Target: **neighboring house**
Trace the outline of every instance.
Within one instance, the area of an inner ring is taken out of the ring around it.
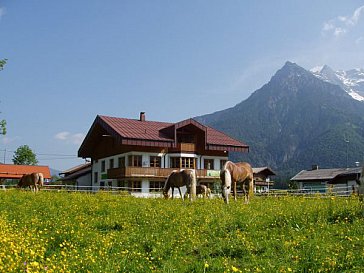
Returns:
[[[356,189],[358,185],[357,182],[361,175],[361,167],[349,168],[320,169],[315,164],[311,170],[301,170],[298,174],[291,178],[291,180],[297,183],[299,189],[304,190],[308,190],[314,192],[334,192],[346,194],[351,193]]]
[[[11,180],[9,179],[19,180],[24,174],[28,174],[36,172],[38,173],[42,173],[45,181],[50,180],[51,178],[50,170],[48,166],[42,166],[24,165],[2,164],[0,164],[0,181],[4,181],[8,179]]]
[[[77,186],[80,190],[85,189],[85,190],[92,186],[92,170],[91,163],[86,163],[74,167],[59,173],[61,177],[60,181],[65,184],[71,184]]]
[[[193,119],[189,119],[174,123],[147,121],[143,111],[138,119],[132,119],[103,116],[97,116],[79,149],[78,155],[83,158],[91,158],[92,166],[92,186],[97,188],[107,186],[120,187],[143,194],[147,194],[151,192],[159,192],[164,185],[165,180],[172,171],[177,169],[188,168],[196,169],[198,181],[211,187],[219,180],[219,172],[224,163],[228,160],[229,151],[240,152],[248,152],[249,146],[228,136],[221,132],[200,123]]]
[[[269,167],[260,167],[256,168],[253,168],[254,180],[254,191],[257,192],[267,192],[274,184],[270,177],[276,175]]]

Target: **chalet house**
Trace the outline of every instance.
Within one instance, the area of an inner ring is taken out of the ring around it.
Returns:
[[[147,121],[144,112],[140,112],[140,119],[132,119],[103,116],[97,116],[79,149],[78,156],[84,158],[91,158],[92,173],[91,186],[95,189],[108,186],[125,188],[133,192],[138,192],[142,194],[147,194],[151,192],[159,192],[169,174],[174,170],[184,168],[191,168],[196,169],[198,182],[213,186],[214,182],[219,181],[219,170],[228,159],[229,152],[248,152],[249,146],[232,138],[221,132],[200,123],[193,119],[189,119],[174,123]]]
[[[48,166],[42,166],[24,165],[2,164],[0,164],[0,181],[4,181],[10,179],[18,180],[25,174],[33,173],[35,172],[42,173],[44,177],[45,181],[51,179],[51,177],[50,170]]]
[[[296,182],[299,189],[304,190],[315,192],[319,192],[324,193],[329,191],[334,192],[345,194],[349,194],[356,190],[358,186],[357,182],[361,175],[361,167],[349,168],[341,168],[323,169],[319,169],[317,165],[314,165],[311,170],[302,170],[289,180]]]
[[[267,192],[274,184],[275,183],[271,180],[271,176],[275,176],[277,174],[270,169],[272,168],[266,167],[256,167],[258,168],[253,168],[254,182],[254,191],[257,192]]]

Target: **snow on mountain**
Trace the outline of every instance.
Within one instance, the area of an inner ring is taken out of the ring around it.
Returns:
[[[346,71],[340,70],[336,71],[332,70],[329,66],[325,65],[323,66],[319,66],[315,67],[310,70],[313,75],[322,80],[341,86],[353,99],[364,102],[364,69],[354,69]]]

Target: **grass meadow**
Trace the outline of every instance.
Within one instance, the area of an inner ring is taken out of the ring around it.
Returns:
[[[84,193],[50,192],[42,191],[36,194],[28,191],[14,190],[0,191],[0,272],[364,272],[364,221],[363,212],[357,198],[328,197],[324,198],[317,196],[313,198],[295,197],[255,197],[249,205],[244,205],[242,200],[225,205],[221,199],[197,200],[191,203],[180,200],[144,199],[105,193],[88,194]]]

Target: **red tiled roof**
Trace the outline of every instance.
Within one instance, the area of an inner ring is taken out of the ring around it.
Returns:
[[[239,141],[234,139],[235,138],[230,137],[223,133],[210,127],[205,126],[207,127],[207,143],[210,144],[219,145],[238,146],[243,146],[248,147],[247,145]]]
[[[50,170],[48,166],[42,166],[22,165],[1,164],[0,165],[0,178],[11,179],[16,179],[21,178],[23,174],[27,174],[31,173],[36,172],[42,173],[45,179],[50,179],[51,177]]]
[[[95,138],[98,133],[96,133],[96,128],[101,127],[104,132],[119,140],[122,144],[131,145],[137,145],[165,147],[172,147],[177,144],[175,138],[176,129],[191,125],[204,132],[205,136],[206,144],[208,150],[248,151],[249,146],[219,131],[200,123],[193,119],[187,119],[176,123],[172,123],[152,121],[148,121],[136,119],[121,118],[98,115],[81,146],[78,153],[82,157],[88,157],[92,145],[90,141]]]
[[[169,141],[173,140],[169,138],[160,134],[160,130],[172,125],[172,123],[161,122],[149,121],[142,121],[134,119],[120,118],[104,116],[99,116],[101,120],[107,124],[117,133],[124,138],[137,139],[150,140]]]

